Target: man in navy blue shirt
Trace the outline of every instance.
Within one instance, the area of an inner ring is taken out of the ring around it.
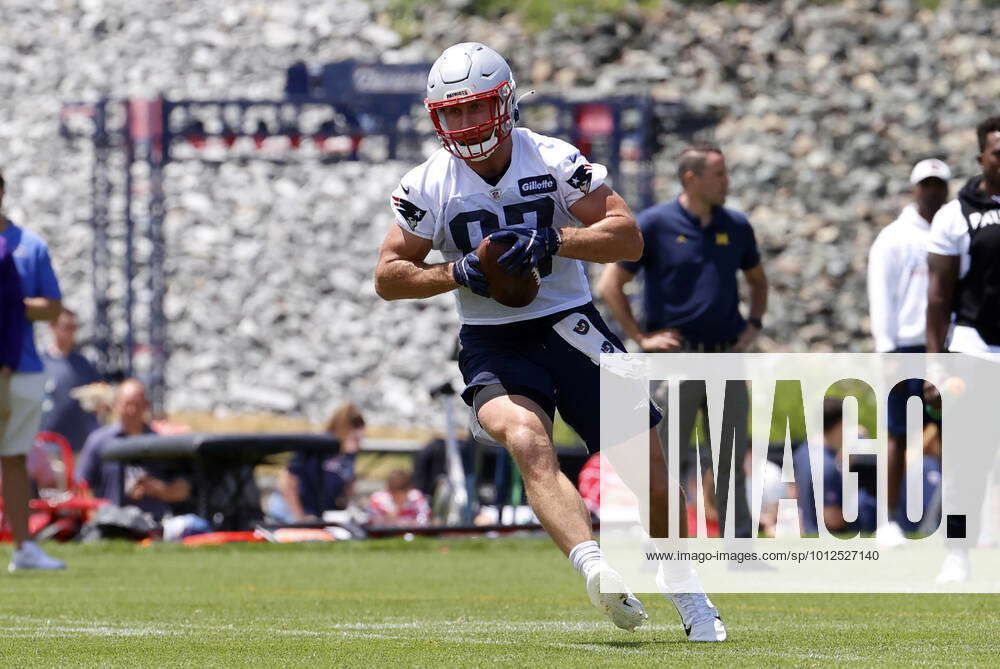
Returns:
[[[822,481],[821,510],[817,513],[812,464],[807,443],[798,446],[793,457],[793,463],[796,492],[803,533],[810,536],[818,534],[819,522],[824,523],[830,532],[860,531],[866,533],[874,532],[876,525],[876,499],[864,489],[858,487],[857,516],[853,522],[844,519],[843,470],[842,454],[843,438],[843,399],[827,398],[824,402],[824,441],[821,460],[822,474],[816,478]]]
[[[115,439],[154,433],[146,419],[149,406],[144,385],[136,379],[127,379],[118,387],[114,408],[115,421],[91,433],[79,455],[76,474],[78,480],[85,481],[95,497],[109,499],[118,506],[133,505],[149,513],[159,522],[167,512],[175,513],[191,496],[191,484],[180,470],[165,463],[145,462],[141,467],[103,459],[105,450]]]
[[[683,190],[677,199],[646,209],[637,217],[644,239],[644,251],[639,261],[608,264],[598,284],[598,290],[628,337],[634,340],[643,351],[747,352],[761,330],[769,290],[752,228],[744,214],[723,207],[729,184],[726,162],[719,146],[700,143],[683,150],[678,159],[678,174]],[[746,505],[742,463],[749,441],[745,434],[736,436],[735,467],[736,537],[751,537],[752,528]],[[688,392],[681,388],[681,434],[691,434],[699,408],[704,409],[705,395]],[[644,275],[643,328],[634,316],[624,288],[641,270]],[[742,270],[751,290],[747,319],[740,314],[737,275]],[[719,490],[728,491],[728,457],[724,456],[720,463]],[[720,519],[725,519],[726,495],[714,495]],[[680,448],[681,469],[689,465],[693,448]],[[749,407],[745,394],[734,399],[734,407],[745,412]],[[660,423],[661,439],[666,445],[667,420]],[[701,449],[703,465],[707,463],[708,449]],[[665,398],[658,393],[658,399],[666,406]]]
[[[747,350],[761,330],[768,290],[753,230],[744,214],[724,207],[729,181],[724,158],[719,148],[711,145],[696,145],[681,152],[678,171],[683,191],[677,199],[651,207],[639,214],[638,220],[645,242],[643,254],[639,261],[609,264],[598,284],[598,289],[626,334],[645,351],[695,351],[714,352]],[[640,327],[624,294],[624,287],[639,271],[644,271],[645,288],[643,303],[644,327]],[[745,319],[740,313],[737,281],[737,272],[742,270],[750,288],[749,316]]]

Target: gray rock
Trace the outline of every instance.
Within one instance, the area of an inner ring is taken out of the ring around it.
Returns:
[[[519,80],[547,93],[587,96],[640,92],[714,109],[723,119],[713,134],[726,151],[733,181],[730,204],[750,213],[774,290],[767,320],[773,325],[772,350],[868,350],[865,256],[875,232],[896,215],[908,192],[907,175],[914,161],[936,154],[951,162],[958,182],[974,172],[974,125],[1000,94],[1000,69],[994,45],[1000,22],[989,8],[974,2],[947,2],[932,13],[904,0],[848,0],[830,5],[804,2],[703,6],[667,2],[643,14],[632,8],[618,17],[576,25],[562,17],[538,33],[528,33],[509,16],[497,21],[470,16],[464,0],[419,9],[421,35],[408,42],[379,17],[384,1],[258,3],[239,0],[213,12],[194,2],[129,3],[122,0],[7,0],[0,63],[6,91],[0,106],[7,213],[48,238],[69,306],[80,312],[86,338],[93,309],[89,228],[89,154],[84,144],[68,147],[55,132],[61,102],[99,97],[281,97],[285,66],[298,58],[317,63],[349,57],[399,63],[427,61],[459,34],[505,49]],[[449,358],[458,327],[451,297],[383,303],[370,283],[378,246],[391,221],[387,195],[412,162],[382,162],[378,142],[366,141],[362,148],[374,161],[319,164],[311,144],[285,164],[270,163],[242,143],[244,160],[202,163],[193,148],[180,144],[167,176],[167,314],[170,352],[168,407],[226,411],[268,410],[322,417],[336,400],[348,397],[360,403],[375,424],[440,425],[440,410],[427,396],[428,379],[455,373]],[[673,158],[685,140],[665,134],[655,162],[657,198],[676,196]],[[124,238],[120,227],[111,233],[113,330],[122,336]],[[139,321],[149,309],[148,244],[139,239],[134,285]],[[202,155],[222,160],[226,152],[216,146]]]
[[[267,410],[282,413],[290,412],[297,407],[298,402],[294,395],[286,391],[266,387],[239,383],[230,386],[227,390],[229,398],[235,404],[243,404],[251,408],[259,410]]]

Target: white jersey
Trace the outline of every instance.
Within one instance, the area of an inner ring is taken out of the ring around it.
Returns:
[[[433,249],[439,250],[447,261],[455,261],[476,248],[483,238],[505,226],[520,224],[559,228],[581,225],[568,209],[582,197],[605,182],[607,171],[604,166],[588,162],[579,150],[564,141],[517,128],[511,134],[512,150],[511,164],[496,186],[489,185],[463,161],[440,148],[425,162],[407,173],[392,194],[391,203],[397,224],[407,232],[431,241]],[[581,261],[557,256],[540,264],[541,285],[537,297],[524,308],[512,308],[476,294],[464,286],[455,291],[460,322],[464,324],[500,324],[537,318],[588,303],[592,299],[587,276]]]
[[[869,252],[868,273],[868,290],[871,328],[878,352],[889,352],[899,347],[925,344],[927,292],[928,288],[927,241],[930,231],[930,223],[921,216],[913,204],[905,207],[898,218],[879,233]]]
[[[942,206],[934,216],[927,242],[926,250],[931,253],[960,257],[959,278],[963,277],[967,273],[971,263],[969,252],[971,240],[969,234],[969,227],[965,217],[962,212],[960,200],[955,199]]]
[[[961,202],[956,198],[944,205],[934,217],[927,243],[927,251],[940,255],[959,257],[959,278],[965,277],[971,265],[970,247],[971,243],[969,223],[962,211]],[[1000,354],[1000,346],[992,346],[986,343],[976,328],[966,325],[955,325],[952,329],[948,343],[948,351],[974,355],[981,354]],[[974,230],[986,225],[994,225],[1000,223],[1000,210],[994,210],[985,215],[973,214],[971,222]]]

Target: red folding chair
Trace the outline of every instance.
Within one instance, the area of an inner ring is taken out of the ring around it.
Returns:
[[[74,475],[74,456],[70,444],[61,434],[44,430],[36,435],[35,450],[28,458],[49,458],[49,454],[55,452],[49,468],[56,477],[54,488],[46,488],[42,497],[29,500],[29,535],[40,540],[51,538],[67,541],[75,537],[94,510],[109,502],[104,499],[96,499],[90,496],[85,482],[76,483]],[[12,536],[3,513],[3,501],[0,497],[0,541],[12,541]]]

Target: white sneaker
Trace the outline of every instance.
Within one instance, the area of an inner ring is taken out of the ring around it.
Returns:
[[[876,528],[875,536],[878,546],[882,549],[889,549],[901,546],[906,542],[906,538],[899,525],[894,521],[890,521]]]
[[[950,550],[943,561],[941,570],[935,580],[936,584],[963,583],[968,581],[971,575],[971,563],[967,552],[962,550]]]
[[[22,543],[22,548],[14,551],[12,558],[8,566],[8,571],[12,573],[19,570],[58,570],[65,569],[66,565],[63,561],[50,557],[33,541],[26,541]]]
[[[718,612],[706,594],[702,593],[670,593],[666,595],[674,605],[681,617],[689,641],[696,642],[721,642],[727,640],[727,631]]]
[[[640,601],[629,591],[620,575],[608,566],[603,565],[591,570],[586,579],[588,595],[592,603],[618,627],[628,631],[633,631],[644,623],[648,617]],[[610,592],[601,592],[602,573],[605,582],[605,586]]]

